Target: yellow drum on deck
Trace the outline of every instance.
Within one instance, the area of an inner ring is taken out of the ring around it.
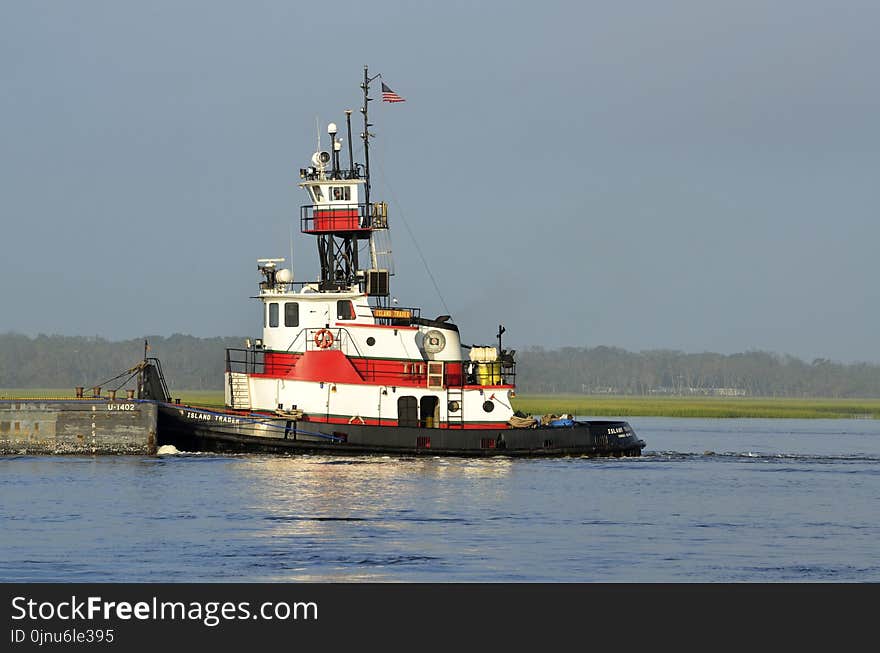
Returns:
[[[494,361],[496,362],[479,363],[477,369],[477,381],[479,385],[496,385],[501,383],[501,365],[500,361]]]

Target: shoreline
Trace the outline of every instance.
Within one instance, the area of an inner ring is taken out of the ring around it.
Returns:
[[[533,394],[517,394],[512,401],[513,408],[524,413],[539,416],[549,414],[570,414],[578,416],[609,417],[670,417],[685,418],[846,419],[880,419],[880,398],[839,399],[835,398],[751,397],[712,397],[589,395],[559,394],[555,395]],[[0,389],[0,399],[47,398],[71,397],[74,393],[69,389],[26,388],[22,389]],[[218,390],[183,391],[171,393],[183,403],[221,408],[224,403],[223,392]]]

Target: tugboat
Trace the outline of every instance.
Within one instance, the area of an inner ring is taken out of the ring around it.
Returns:
[[[478,456],[639,456],[645,444],[625,421],[541,420],[515,413],[510,400],[515,394],[516,352],[502,348],[503,326],[499,326],[496,345],[464,345],[450,316],[424,317],[419,308],[398,306],[390,291],[391,264],[388,246],[388,205],[371,197],[369,97],[371,78],[365,66],[363,82],[363,163],[353,162],[350,110],[346,111],[348,166],[343,166],[336,124],[328,124],[329,148],[314,153],[308,166],[300,169],[300,185],[310,201],[300,208],[300,232],[316,238],[320,263],[320,279],[297,283],[281,258],[258,259],[259,294],[263,323],[262,338],[248,339],[243,349],[227,349],[224,410],[171,403],[167,393],[147,397],[159,401],[158,440],[181,450],[303,452],[350,454],[416,454]]]

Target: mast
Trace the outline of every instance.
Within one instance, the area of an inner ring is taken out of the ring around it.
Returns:
[[[368,67],[364,65],[364,81],[361,85],[364,95],[364,102],[361,111],[363,115],[364,123],[364,130],[361,136],[364,143],[365,169],[365,202],[369,208],[370,202],[370,189],[371,185],[370,174],[369,141],[371,136],[369,129],[372,125],[368,120],[368,103],[373,100],[369,96],[369,84],[381,75],[376,75],[371,78],[368,73]]]
[[[364,145],[363,179],[360,174],[360,164],[354,164],[352,148],[350,110],[346,110],[346,127],[349,138],[349,168],[345,171],[340,160],[341,141],[336,138],[337,128],[335,122],[328,125],[330,141],[329,151],[318,150],[312,157],[313,166],[300,169],[301,185],[310,191],[312,203],[301,207],[301,231],[316,236],[321,270],[319,289],[326,292],[347,291],[355,287],[382,302],[388,295],[388,269],[379,269],[380,255],[374,235],[375,230],[387,230],[387,209],[384,203],[373,205],[371,195],[371,177],[369,151],[372,124],[369,120],[370,84],[381,75],[370,76],[366,65],[362,83],[363,103],[360,109],[363,116],[363,131],[360,135]],[[369,267],[361,271],[359,263],[359,244],[366,240],[369,245]],[[325,175],[325,167],[329,164],[330,173]]]
[[[370,166],[369,153],[369,140],[371,136],[369,129],[372,125],[368,120],[368,111],[369,107],[368,103],[373,100],[369,96],[369,84],[380,76],[369,77],[368,67],[364,65],[364,81],[361,85],[364,95],[364,101],[361,110],[364,121],[364,130],[361,136],[364,143],[365,169],[365,203],[368,214],[372,214],[372,208],[370,200],[371,192]],[[378,260],[374,235],[372,232],[369,239],[370,258],[371,268],[374,269],[378,268]]]

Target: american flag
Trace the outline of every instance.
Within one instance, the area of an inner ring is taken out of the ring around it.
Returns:
[[[389,102],[394,103],[399,102],[403,102],[406,100],[393,91],[383,82],[382,85],[382,98],[384,102]]]

